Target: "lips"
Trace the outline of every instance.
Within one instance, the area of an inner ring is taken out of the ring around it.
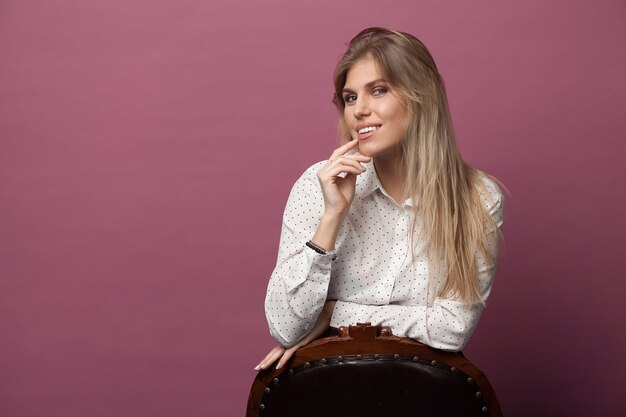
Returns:
[[[382,126],[383,125],[377,124],[368,124],[366,125],[358,125],[357,128],[357,136],[359,140],[363,140],[368,138],[376,133]]]

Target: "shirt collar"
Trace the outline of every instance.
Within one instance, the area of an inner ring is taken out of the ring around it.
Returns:
[[[382,186],[376,173],[375,168],[373,162],[373,158],[368,162],[362,164],[366,169],[366,171],[356,178],[361,180],[359,184],[362,188],[361,198],[366,198],[377,189],[382,188]]]
[[[357,177],[361,183],[356,185],[361,187],[361,199],[367,198],[367,197],[378,189],[388,198],[397,204],[393,198],[389,195],[380,182],[374,166],[373,159],[368,162],[363,164],[366,169],[366,171]],[[408,206],[413,206],[413,199],[409,198],[403,203]]]

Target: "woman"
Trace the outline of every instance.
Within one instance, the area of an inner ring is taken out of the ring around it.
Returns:
[[[271,276],[266,296],[265,309],[271,333],[279,343],[254,369],[266,369],[278,359],[277,369],[281,367],[297,349],[323,334],[328,328],[365,322],[389,326],[395,336],[409,337],[438,349],[457,351],[463,348],[475,328],[491,289],[502,235],[500,229],[503,222],[504,198],[496,179],[464,162],[457,148],[443,81],[427,48],[412,35],[382,28],[367,28],[355,37],[334,71],[335,96],[333,100],[340,113],[339,133],[344,144],[333,151],[328,160],[313,164],[295,183],[285,208],[277,265]]]

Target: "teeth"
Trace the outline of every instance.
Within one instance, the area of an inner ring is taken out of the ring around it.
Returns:
[[[370,126],[358,130],[358,133],[361,134],[369,132],[374,131],[380,128],[382,126]]]

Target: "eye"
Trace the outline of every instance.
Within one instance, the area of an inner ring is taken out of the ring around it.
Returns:
[[[349,103],[353,102],[356,98],[356,95],[352,94],[347,94],[349,95],[344,96],[344,101],[345,103]]]
[[[387,90],[387,89],[383,87],[375,87],[373,90],[373,95],[380,95],[388,91]]]

